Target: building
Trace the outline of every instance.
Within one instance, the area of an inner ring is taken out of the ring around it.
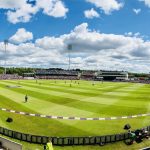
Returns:
[[[110,80],[108,81],[117,80],[128,80],[128,72],[122,71],[98,71],[96,77],[97,80]]]

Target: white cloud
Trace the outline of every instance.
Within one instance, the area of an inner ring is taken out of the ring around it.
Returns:
[[[97,7],[101,9],[106,13],[104,14],[110,14],[112,11],[119,10],[123,7],[123,3],[120,3],[116,0],[86,0],[86,1],[91,3],[95,5]]]
[[[68,52],[67,48],[68,44],[72,44],[71,57],[71,68],[92,69],[112,69],[133,71],[144,72],[150,72],[149,67],[150,61],[149,56],[150,58],[150,41],[145,41],[141,38],[140,33],[129,33],[125,35],[106,34],[95,31],[90,30],[87,23],[83,23],[75,27],[70,33],[61,35],[57,37],[46,36],[35,40],[35,42],[15,44],[9,43],[7,47],[7,62],[8,66],[12,65],[14,66],[18,65],[22,66],[39,67],[59,67],[68,68]],[[0,42],[0,59],[4,61],[4,44]]]
[[[92,8],[92,9],[84,11],[84,13],[85,17],[91,19],[95,17],[96,18],[100,17],[99,13]]]
[[[55,17],[66,17],[66,13],[69,11],[68,8],[65,7],[64,3],[60,0],[38,0],[37,3],[37,7],[43,9],[43,13],[45,13],[47,15]]]
[[[142,72],[143,71],[147,72],[147,65],[148,61],[147,57],[150,57],[150,42],[145,42],[142,38],[138,37],[135,36],[140,34],[139,33],[137,34],[129,33],[129,35],[123,36],[125,35],[120,35],[100,33],[95,31],[91,31],[88,27],[88,23],[84,23],[75,27],[69,34],[61,35],[62,36],[56,38],[54,37],[45,37],[41,39],[37,39],[36,42],[36,46],[40,46],[39,47],[55,53],[60,54],[58,58],[64,59],[65,66],[67,66],[67,46],[68,44],[72,44],[71,56],[73,57],[72,60],[72,67],[75,67],[87,69],[119,69],[121,70],[126,69],[130,71],[137,71],[136,68],[137,70]],[[141,64],[137,61],[142,60],[143,60],[143,64]],[[62,62],[62,60],[59,61]],[[54,49],[51,48],[53,47]]]
[[[61,48],[61,50],[64,46],[63,40],[61,38],[49,37],[43,37],[45,38],[37,39],[35,42],[36,46],[38,46],[39,47],[48,50],[46,49],[52,50],[50,49],[54,50],[52,49],[57,49]]]
[[[28,22],[34,14],[36,14],[38,10],[37,7],[32,6],[31,4],[27,3],[27,0],[1,0],[0,3],[0,9],[6,9],[7,11],[6,16],[7,14],[7,20],[12,23],[14,24],[20,22]]]
[[[28,22],[29,22],[32,16],[37,13],[37,9],[36,7],[32,7],[31,5],[26,4],[22,6],[21,7],[21,8],[15,10],[17,11],[13,11],[9,10],[7,13],[7,17],[8,21],[14,24],[21,22],[25,22],[23,23]]]
[[[65,7],[64,3],[60,0],[34,0],[36,1],[35,5],[33,5],[30,3],[28,3],[28,0],[0,0],[0,9],[4,9],[8,12],[6,12],[7,18],[8,21],[14,24],[21,22],[29,22],[31,20],[32,16],[36,14],[38,11],[42,10],[43,13],[49,16],[56,17],[66,17],[66,15],[69,10],[69,9]]]
[[[130,32],[124,34],[127,36],[134,37],[139,37],[143,38],[145,36],[141,36],[139,32],[134,33]]]
[[[135,37],[139,37],[140,35],[140,33],[138,32],[134,34]]]
[[[18,43],[23,43],[29,41],[33,39],[33,35],[32,32],[29,32],[24,29],[25,28],[21,28],[19,29],[18,29],[16,33],[11,37],[10,38],[9,40],[13,43],[20,44]]]
[[[82,33],[86,33],[88,30],[88,23],[83,23],[75,27],[73,31],[79,34]]]
[[[63,3],[61,1],[57,1],[59,2],[55,3],[54,7],[50,13],[49,15],[55,17],[66,17],[66,13],[68,12],[68,8],[65,8]]]
[[[129,36],[133,36],[133,33],[131,32],[127,32],[129,33],[125,33],[125,35]]]
[[[135,9],[134,7],[133,12],[138,15],[141,11],[141,9]]]
[[[140,0],[138,1],[144,2],[146,6],[150,7],[150,0]]]
[[[21,7],[22,5],[26,5],[26,0],[12,0],[14,1],[10,0],[0,0],[0,8],[7,9],[17,9]]]

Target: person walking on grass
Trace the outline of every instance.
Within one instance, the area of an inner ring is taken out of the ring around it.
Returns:
[[[26,93],[25,98],[25,104],[28,100],[28,97]]]

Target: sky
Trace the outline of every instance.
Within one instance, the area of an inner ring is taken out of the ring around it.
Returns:
[[[123,70],[133,72],[137,72],[150,73],[150,29],[149,31],[150,23],[150,0],[0,0],[0,66],[4,66],[6,61],[7,67],[24,67],[61,68],[68,69],[68,58],[69,52],[71,59],[71,69],[79,68],[81,69],[104,70]],[[4,40],[8,39],[8,44],[5,51]],[[68,45],[71,45],[71,49],[68,50]]]

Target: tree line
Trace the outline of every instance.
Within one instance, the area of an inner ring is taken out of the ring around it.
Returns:
[[[21,76],[24,74],[22,73],[34,73],[35,72],[35,68],[22,68],[24,67],[17,68],[13,67],[11,68],[6,68],[6,74],[17,74]],[[3,74],[4,72],[4,68],[2,67],[0,67],[0,74]]]

